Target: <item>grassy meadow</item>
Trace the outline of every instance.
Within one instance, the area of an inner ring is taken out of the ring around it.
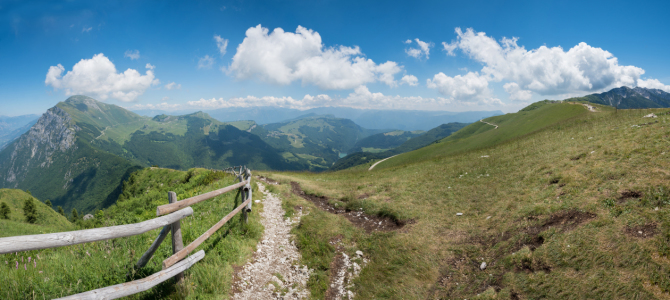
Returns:
[[[349,254],[361,249],[370,260],[355,283],[354,291],[360,299],[670,299],[670,293],[670,146],[670,115],[667,109],[619,110],[597,105],[598,112],[588,112],[580,103],[557,103],[543,102],[516,113],[485,119],[500,128],[477,122],[436,144],[391,158],[368,172],[369,164],[333,173],[258,172],[282,183],[273,187],[284,199],[288,215],[295,205],[304,206],[309,213],[294,230],[304,263],[316,271],[309,284],[315,298],[325,294],[334,247],[327,242],[340,236]],[[327,213],[291,193],[290,181],[298,181],[305,192],[330,197],[332,203],[408,221],[408,225],[397,231],[367,234],[340,216]],[[659,118],[642,118],[653,111]],[[484,270],[479,269],[483,261],[488,265]]]
[[[0,255],[0,299],[50,299],[74,294],[142,278],[161,270],[161,262],[172,253],[170,235],[165,239],[145,268],[137,269],[133,267],[158,235],[159,229],[135,236],[58,248],[38,250]],[[243,265],[250,257],[263,231],[258,214],[263,205],[255,204],[247,225],[241,222],[241,214],[233,218],[193,252],[205,249],[206,257],[186,271],[184,284],[179,288],[169,280],[146,292],[129,297],[133,299],[216,299],[228,297],[232,283],[233,265]],[[146,168],[133,174],[125,184],[123,191],[116,204],[96,214],[96,219],[69,224],[70,230],[119,225],[139,222],[155,218],[156,207],[167,203],[167,191],[176,191],[179,200],[224,187],[238,181],[230,174],[202,169],[192,169],[188,171],[179,171],[157,168]],[[194,205],[194,214],[181,220],[181,226],[184,246],[189,244],[241,203],[238,192],[231,192]],[[14,228],[10,235],[3,232],[4,236],[20,234],[38,234],[43,232],[25,228],[29,225],[48,232],[58,232],[60,228],[28,224],[13,220],[0,223],[1,228]],[[39,203],[38,210],[47,209],[46,205]],[[4,198],[6,190],[0,190],[0,196]],[[260,193],[252,193],[257,198],[261,197]]]

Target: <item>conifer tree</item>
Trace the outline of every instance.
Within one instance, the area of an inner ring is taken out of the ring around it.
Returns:
[[[35,204],[32,197],[30,197],[25,200],[23,209],[26,220],[29,223],[35,223],[37,220],[37,212]]]
[[[10,215],[11,211],[8,205],[4,202],[3,201],[0,205],[0,218],[9,220]]]
[[[76,209],[77,208],[73,208],[71,212],[72,216],[72,222],[75,222],[78,218],[78,213]]]
[[[50,200],[48,198],[45,202],[46,205],[50,208],[52,208],[52,204]]]
[[[65,213],[63,208],[61,207],[63,206],[58,206],[57,209],[58,209],[58,213],[64,216],[65,216]]]

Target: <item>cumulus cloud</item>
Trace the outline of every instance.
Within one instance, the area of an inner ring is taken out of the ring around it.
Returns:
[[[209,56],[210,55],[206,55],[198,60],[198,69],[211,69],[214,63],[214,58]]]
[[[509,82],[503,85],[503,87],[508,94],[510,95],[509,98],[511,100],[519,100],[523,101],[530,100],[532,96],[532,92],[527,90],[522,90],[517,83],[513,82]]]
[[[90,59],[83,59],[73,66],[72,70],[63,75],[65,68],[60,64],[50,67],[46,75],[45,84],[50,85],[55,89],[64,89],[66,95],[85,94],[96,97],[101,100],[112,98],[127,102],[135,100],[138,96],[142,95],[150,86],[159,84],[159,80],[155,78],[153,71],[149,68],[144,75],[133,69],[128,69],[122,73],[117,73],[115,66],[105,55],[101,53],[94,56]]]
[[[468,72],[465,76],[458,75],[451,77],[441,72],[433,76],[433,79],[427,79],[427,87],[430,88],[437,89],[442,94],[455,100],[482,100],[486,98],[490,95],[490,91],[488,88],[488,81],[486,77],[481,75],[477,72]]]
[[[435,44],[431,43],[424,42],[416,38],[415,40],[419,47],[420,48],[409,48],[404,51],[410,56],[415,58],[420,59],[424,57],[429,60],[430,49]],[[407,40],[404,44],[411,44],[411,40]]]
[[[124,52],[124,57],[130,58],[132,60],[136,60],[140,58],[140,55],[139,50],[128,50]]]
[[[146,70],[147,69],[154,70],[155,68],[155,66],[148,63],[145,65]]]
[[[247,29],[245,39],[238,47],[231,64],[227,71],[238,79],[248,79],[255,78],[275,84],[287,85],[295,81],[300,81],[304,84],[311,84],[323,89],[350,89],[365,84],[380,81],[392,87],[398,85],[393,76],[401,71],[401,67],[391,61],[381,64],[377,64],[370,59],[365,58],[358,46],[348,47],[344,46],[334,47],[325,47],[318,32],[298,26],[295,33],[285,31],[280,28],[275,28],[271,34],[268,29],[258,26]]]
[[[418,86],[418,79],[416,76],[412,75],[404,75],[401,79],[401,84],[407,84],[411,86]]]
[[[181,89],[181,84],[178,84],[174,82],[171,82],[167,84],[166,83],[165,87],[167,90],[180,89]]]
[[[669,88],[654,79],[640,79],[645,71],[639,67],[620,65],[617,58],[611,53],[601,48],[594,47],[582,42],[566,51],[560,47],[552,47],[542,46],[536,49],[528,50],[518,44],[518,38],[503,38],[500,42],[488,36],[483,32],[477,32],[470,28],[463,32],[460,28],[456,28],[457,39],[451,43],[443,43],[444,50],[450,55],[455,55],[454,51],[458,49],[471,58],[483,65],[481,73],[487,80],[496,82],[505,81],[512,82],[504,88],[510,95],[510,99],[529,99],[532,93],[537,93],[543,95],[551,95],[599,92],[622,86],[657,86],[661,88]]]
[[[218,48],[221,55],[222,56],[226,54],[226,51],[229,40],[221,38],[219,35],[214,35],[214,40],[216,41],[217,47]]]
[[[670,93],[670,85],[666,85],[660,82],[659,80],[655,79],[648,79],[644,80],[639,78],[637,82],[639,87],[654,89],[659,89],[664,91]]]

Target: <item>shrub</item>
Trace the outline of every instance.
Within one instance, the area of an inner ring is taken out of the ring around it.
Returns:
[[[65,216],[65,213],[63,208],[61,207],[63,206],[58,206],[57,209],[58,209],[58,213],[64,216]]]
[[[8,205],[4,202],[3,201],[0,205],[0,218],[5,219],[9,219],[11,211]]]
[[[77,208],[73,208],[71,212],[72,218],[72,222],[75,222],[78,218],[78,213],[76,209]]]
[[[48,198],[45,202],[45,206],[46,205],[50,208],[52,208],[52,204]]]
[[[37,212],[35,204],[32,197],[30,197],[25,200],[23,209],[26,220],[29,223],[35,223],[37,220]]]

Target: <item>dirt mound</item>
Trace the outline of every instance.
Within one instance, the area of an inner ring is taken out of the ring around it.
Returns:
[[[625,233],[630,236],[640,238],[649,238],[659,233],[656,223],[647,223],[649,224],[635,226],[631,227],[626,227],[624,230]]]
[[[344,208],[334,206],[330,204],[328,197],[309,194],[305,193],[297,182],[291,182],[292,192],[296,195],[301,197],[306,200],[311,202],[321,209],[330,213],[342,215],[350,221],[354,226],[365,229],[368,233],[376,231],[391,231],[399,229],[414,221],[412,220],[402,221],[398,220],[394,220],[390,218],[367,214],[361,210],[359,211],[354,211]]]

